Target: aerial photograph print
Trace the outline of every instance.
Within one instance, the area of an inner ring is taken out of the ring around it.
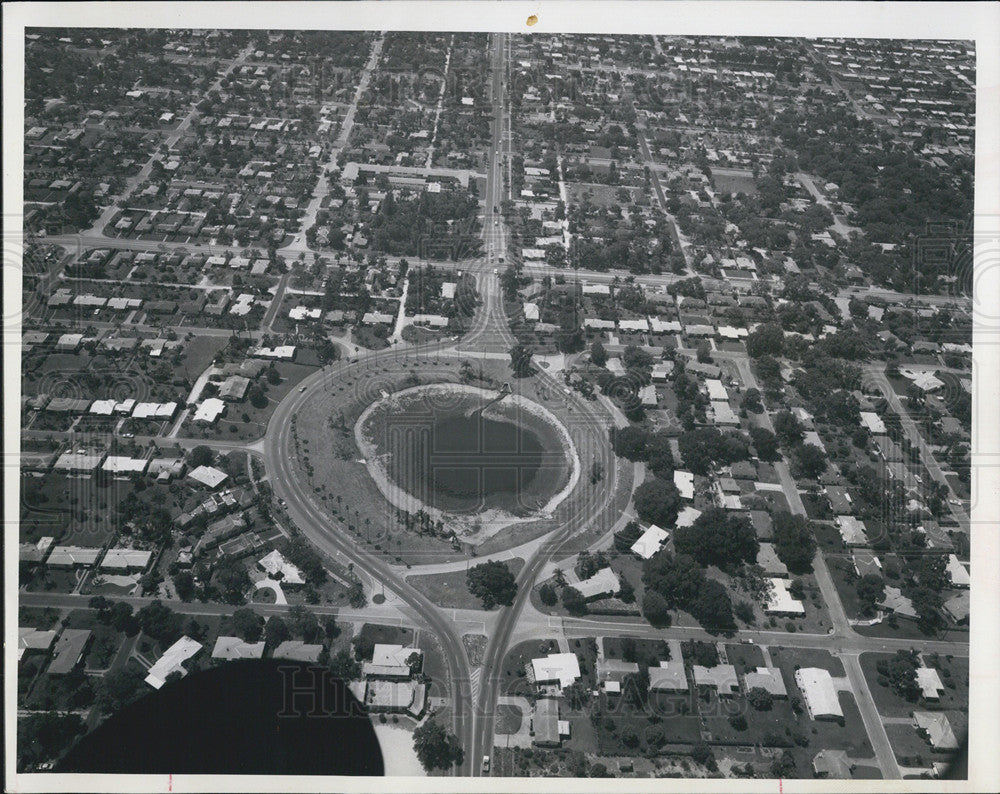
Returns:
[[[997,786],[997,472],[1000,231],[997,180],[1000,4],[928,4],[897,31],[865,2],[853,27],[837,3],[711,3],[715,16],[679,3],[639,3],[649,14],[608,29],[631,3],[389,3],[15,4],[4,8],[5,784],[8,791],[552,791],[552,784],[588,791],[967,791]],[[780,20],[783,5],[816,18],[800,35]]]

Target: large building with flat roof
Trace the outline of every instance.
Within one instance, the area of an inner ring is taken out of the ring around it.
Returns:
[[[801,668],[795,672],[795,680],[804,698],[808,713],[813,720],[833,720],[842,719],[844,715],[840,704],[838,694],[829,671],[822,668]]]

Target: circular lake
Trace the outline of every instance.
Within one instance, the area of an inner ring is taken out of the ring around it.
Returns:
[[[425,506],[450,514],[470,514],[496,510],[515,516],[525,516],[541,510],[567,482],[569,476],[568,455],[559,432],[551,420],[510,397],[491,403],[496,394],[477,392],[448,394],[446,400],[433,392],[394,396],[363,419],[363,432],[384,473],[393,484]]]
[[[227,774],[384,775],[383,759],[374,728],[364,708],[340,680],[332,677],[326,669],[280,660],[240,660],[189,675],[169,684],[115,713],[91,733],[81,738],[56,767],[56,772],[162,774]]]

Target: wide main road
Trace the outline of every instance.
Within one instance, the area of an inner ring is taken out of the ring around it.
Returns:
[[[286,501],[285,512],[307,539],[320,551],[331,556],[343,555],[353,561],[356,569],[393,591],[409,605],[418,621],[431,629],[439,639],[448,671],[453,730],[464,748],[468,748],[473,730],[469,688],[471,679],[467,657],[462,642],[440,608],[400,577],[384,562],[364,550],[320,508],[294,464],[292,417],[302,405],[313,398],[313,391],[329,382],[344,377],[352,364],[343,361],[308,377],[298,391],[294,392],[277,407],[269,423],[263,456],[274,494]],[[399,359],[399,351],[389,348],[364,357],[364,364],[375,364]],[[460,774],[469,775],[471,756],[467,751],[463,764],[455,770]],[[436,345],[412,349],[412,355],[437,350]]]
[[[569,499],[575,500],[568,507],[568,513],[518,575],[518,593],[512,606],[503,610],[492,631],[481,674],[481,686],[474,719],[476,728],[466,752],[474,759],[473,775],[481,774],[480,758],[492,754],[497,702],[501,685],[502,661],[520,616],[529,599],[532,586],[542,568],[569,538],[598,521],[612,527],[617,516],[615,497],[617,478],[616,460],[607,441],[607,429],[612,420],[572,393],[566,399],[566,409],[570,411],[577,438],[592,438],[594,449],[588,450],[602,466],[606,477],[590,488],[582,481]],[[504,225],[499,209],[503,188],[501,155],[505,130],[504,119],[506,110],[504,77],[507,36],[497,33],[492,40],[493,71],[491,84],[493,107],[492,137],[486,196],[485,261],[487,268],[504,254]],[[474,346],[481,347],[486,343],[506,349],[517,343],[508,326],[498,279],[487,271],[480,281],[483,302],[480,325],[474,335]],[[542,369],[532,376],[546,385],[553,394],[560,394],[564,385]]]

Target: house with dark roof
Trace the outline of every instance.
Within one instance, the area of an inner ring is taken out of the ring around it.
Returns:
[[[81,661],[93,634],[90,630],[66,628],[62,631],[55,644],[52,661],[47,671],[48,675],[65,675],[72,671]]]

